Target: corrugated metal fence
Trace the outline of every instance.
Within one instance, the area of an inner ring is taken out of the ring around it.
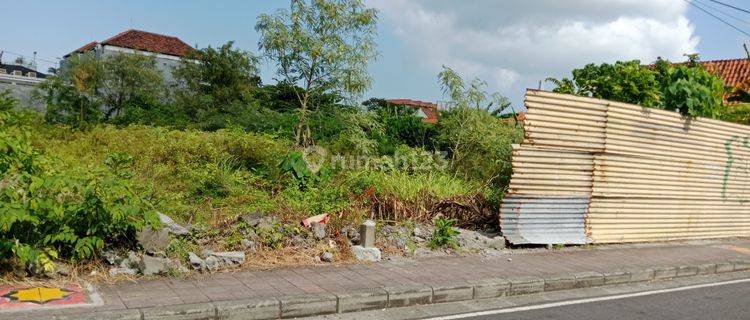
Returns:
[[[686,119],[678,113],[603,100],[532,90],[526,92],[527,115],[524,125],[526,137],[521,145],[514,146],[512,180],[501,209],[501,223],[504,235],[513,244],[536,244],[565,243],[569,244],[635,242],[739,236],[750,236],[750,127],[704,118]]]

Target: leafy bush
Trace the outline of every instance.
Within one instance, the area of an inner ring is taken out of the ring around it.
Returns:
[[[724,93],[723,82],[715,75],[707,71],[698,61],[698,57],[694,55],[689,55],[689,61],[683,64],[675,65],[665,60],[658,59],[653,66],[641,65],[640,61],[636,60],[623,62],[619,61],[613,65],[607,64],[596,65],[590,64],[580,69],[572,70],[573,79],[565,78],[560,80],[551,78],[546,79],[556,85],[555,92],[587,96],[635,104],[643,106],[677,111],[684,115],[693,117],[697,116],[715,118],[720,117],[720,107],[722,103]]]
[[[443,217],[440,217],[435,220],[435,229],[432,236],[428,242],[428,246],[433,250],[439,248],[446,247],[450,247],[454,249],[458,247],[456,236],[460,233],[452,227],[458,222],[454,219],[447,219]]]
[[[510,179],[511,167],[512,143],[519,143],[523,135],[522,129],[512,124],[500,121],[484,110],[459,108],[443,113],[438,128],[440,143],[450,152],[451,166],[455,172],[467,179],[474,179],[499,186],[506,186]]]
[[[589,64],[580,69],[574,69],[572,73],[573,79],[565,78],[559,80],[552,78],[547,79],[556,85],[554,92],[587,96],[610,100],[626,102],[648,107],[656,107],[661,104],[660,99],[661,93],[656,71],[641,64],[639,60],[619,61],[614,64],[604,63],[600,65]]]
[[[90,170],[86,168],[71,170],[58,170],[58,162],[31,145],[28,128],[4,125],[0,130],[0,255],[2,262],[15,262],[22,265],[31,265],[49,271],[53,265],[52,261],[58,257],[84,259],[93,257],[108,244],[129,244],[137,230],[146,224],[159,225],[158,219],[146,196],[131,185],[129,181],[107,170]],[[6,118],[10,115],[5,112],[0,118]]]
[[[663,108],[669,110],[675,110],[684,115],[699,117],[705,117],[714,118],[719,116],[719,110],[722,105],[724,91],[722,80],[699,65],[694,67],[690,67],[682,65],[670,69],[665,77],[667,85],[663,90]]]

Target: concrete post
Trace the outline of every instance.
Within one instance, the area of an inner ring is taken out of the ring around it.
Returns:
[[[367,220],[361,224],[359,232],[360,234],[360,246],[367,248],[375,247],[375,231],[376,223],[371,220]]]

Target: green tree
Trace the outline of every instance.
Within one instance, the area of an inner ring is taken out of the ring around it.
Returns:
[[[102,101],[98,93],[99,88],[103,85],[105,77],[104,67],[100,60],[94,53],[89,52],[82,54],[77,54],[68,58],[56,75],[49,76],[39,87],[47,106],[45,118],[49,122],[66,124],[77,127],[100,121]]]
[[[448,111],[443,111],[438,126],[439,133],[437,139],[443,148],[447,148],[451,157],[451,165],[454,171],[465,178],[474,179],[500,186],[506,186],[510,178],[511,164],[512,144],[520,142],[522,135],[522,130],[515,126],[501,121],[495,117],[484,107],[499,99],[497,94],[489,94],[483,90],[482,81],[475,78],[468,86],[458,73],[448,67],[444,66],[438,77],[444,93],[450,97],[454,103],[455,107]]]
[[[258,17],[256,29],[260,34],[259,46],[265,57],[277,64],[278,81],[291,85],[299,104],[299,121],[295,130],[295,140],[298,145],[306,146],[312,143],[308,117],[311,96],[326,92],[338,92],[354,96],[362,93],[371,85],[371,79],[367,71],[368,62],[376,56],[374,38],[376,31],[377,13],[375,9],[367,8],[361,0],[292,0],[290,10],[280,10],[274,14],[263,14]]]
[[[155,105],[163,98],[164,84],[162,74],[157,68],[157,61],[152,55],[117,53],[102,60],[103,66],[104,78],[98,93],[105,106],[104,121],[123,116],[132,108]]]
[[[181,62],[180,66],[173,71],[178,83],[175,92],[175,98],[178,112],[189,117],[192,122],[196,122],[206,129],[216,129],[226,126],[227,122],[247,109],[252,101],[254,92],[260,85],[260,79],[258,75],[257,58],[250,53],[233,47],[233,42],[229,42],[218,48],[208,47],[194,52]]]
[[[619,61],[614,64],[604,63],[600,65],[590,64],[572,71],[572,79],[568,78],[557,79],[548,77],[547,81],[554,83],[557,87],[552,91],[560,93],[572,94],[636,104],[649,107],[657,107],[661,104],[660,87],[657,70],[641,65],[640,60]]]
[[[573,79],[567,78],[560,79],[548,78],[547,80],[555,84],[554,92],[587,96],[629,103],[644,106],[677,111],[686,116],[698,116],[715,118],[722,117],[720,110],[723,101],[724,89],[721,79],[707,71],[699,62],[699,56],[695,54],[687,55],[688,61],[681,64],[674,64],[666,60],[659,59],[651,66],[641,65],[639,60],[623,62],[619,61],[612,65],[606,63],[601,65],[589,64],[583,68],[572,70]]]
[[[669,110],[675,110],[686,116],[716,118],[720,116],[720,111],[723,100],[724,89],[722,80],[699,65],[692,67],[684,65],[680,65],[669,69],[665,77],[667,79],[663,91],[663,108]]]

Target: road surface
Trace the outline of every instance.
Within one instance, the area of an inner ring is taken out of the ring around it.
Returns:
[[[623,297],[610,300],[600,300],[601,298],[575,300],[562,303],[540,304],[510,309],[480,312],[475,315],[456,316],[433,318],[440,319],[491,320],[502,319],[536,320],[543,319],[568,320],[581,320],[606,319],[610,320],[633,319],[673,319],[677,320],[706,319],[750,319],[750,282],[745,281],[711,286],[701,286],[696,288],[637,296],[622,295]]]

